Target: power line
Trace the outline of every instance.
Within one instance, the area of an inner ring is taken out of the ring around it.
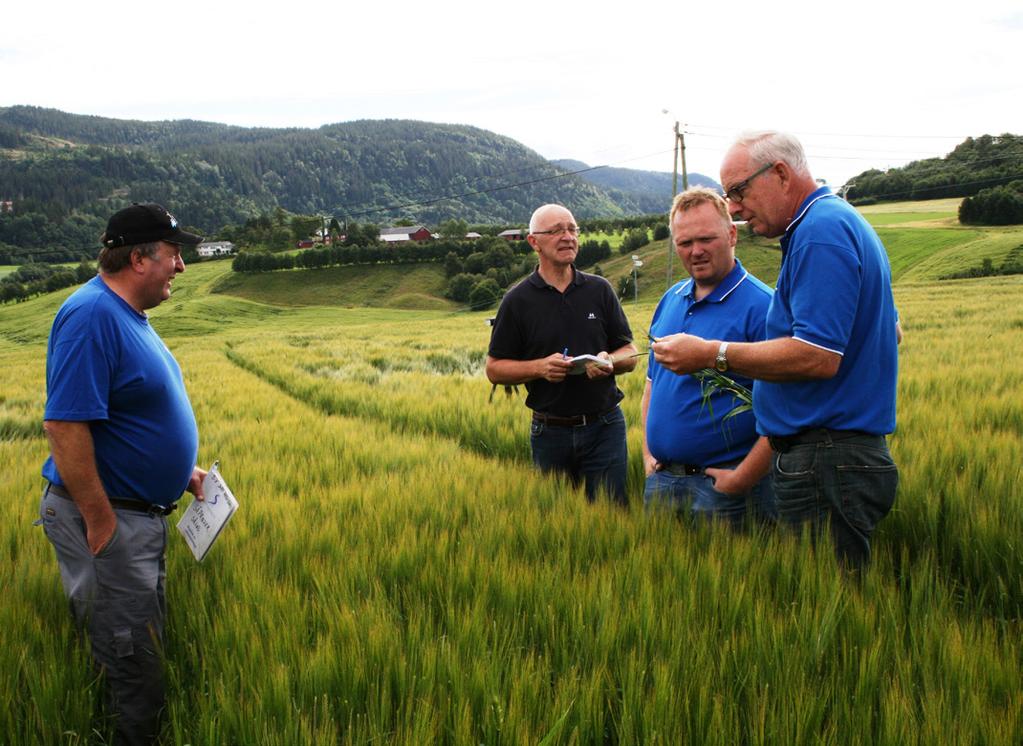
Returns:
[[[796,132],[794,130],[792,134],[802,137],[807,136],[852,137],[887,139],[956,139],[961,141],[974,136],[965,134],[947,135],[892,134],[837,133],[809,132],[804,131]],[[735,127],[709,124],[685,125],[710,129],[720,129],[735,133],[737,131]]]

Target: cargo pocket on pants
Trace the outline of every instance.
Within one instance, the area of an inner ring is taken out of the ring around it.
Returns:
[[[134,646],[131,627],[114,629],[113,634],[113,649],[114,655],[118,658],[126,658],[134,655]]]

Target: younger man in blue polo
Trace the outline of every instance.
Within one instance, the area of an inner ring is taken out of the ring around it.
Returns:
[[[642,406],[644,433],[645,500],[648,506],[666,502],[681,514],[727,519],[734,527],[742,524],[751,511],[754,518],[769,518],[775,514],[769,476],[762,478],[770,454],[766,442],[759,443],[752,411],[725,418],[740,403],[730,395],[718,392],[705,401],[700,381],[689,375],[678,375],[650,359]],[[737,236],[723,199],[714,191],[704,188],[692,188],[676,196],[670,215],[673,244],[690,278],[673,286],[660,301],[652,319],[650,333],[655,339],[681,332],[735,342],[758,341],[765,339],[765,321],[772,290],[746,271],[734,254]],[[736,376],[735,381],[750,388],[752,380]]]

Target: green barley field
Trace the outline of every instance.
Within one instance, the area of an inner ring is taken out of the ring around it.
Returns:
[[[771,529],[744,535],[642,511],[639,413],[645,366],[620,379],[629,429],[631,511],[586,504],[581,491],[531,470],[523,392],[492,392],[482,373],[491,312],[468,314],[440,304],[405,311],[412,290],[398,282],[375,296],[350,277],[294,273],[289,295],[282,279],[237,290],[225,262],[195,265],[175,281],[174,297],[151,315],[182,366],[201,430],[201,462],[218,460],[242,507],[204,563],[198,565],[173,527],[168,553],[167,744],[1018,744],[1023,742],[1023,402],[1023,277],[939,282],[944,266],[971,266],[1023,243],[1023,229],[980,230],[892,221],[884,225],[897,274],[896,295],[906,336],[900,351],[899,426],[891,441],[902,479],[896,509],[877,532],[874,563],[861,584],[841,580],[829,551]],[[41,431],[46,333],[65,291],[0,309],[0,457],[0,548],[0,735],[4,744],[105,744],[105,725],[92,717],[98,687],[72,629],[49,543],[35,526],[46,445]],[[625,308],[637,336],[647,327],[659,288],[651,272],[650,289]],[[750,244],[739,254],[762,252],[769,273],[770,248]],[[644,248],[652,262],[664,249],[663,243]]]

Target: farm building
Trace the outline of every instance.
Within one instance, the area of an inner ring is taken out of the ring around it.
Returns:
[[[235,253],[235,247],[233,243],[228,241],[219,241],[215,242],[208,242],[200,243],[197,248],[197,252],[200,257],[208,257],[229,255]]]
[[[432,240],[433,236],[425,226],[420,225],[413,226],[382,228],[380,231],[380,240],[387,243],[410,241],[424,242]]]

